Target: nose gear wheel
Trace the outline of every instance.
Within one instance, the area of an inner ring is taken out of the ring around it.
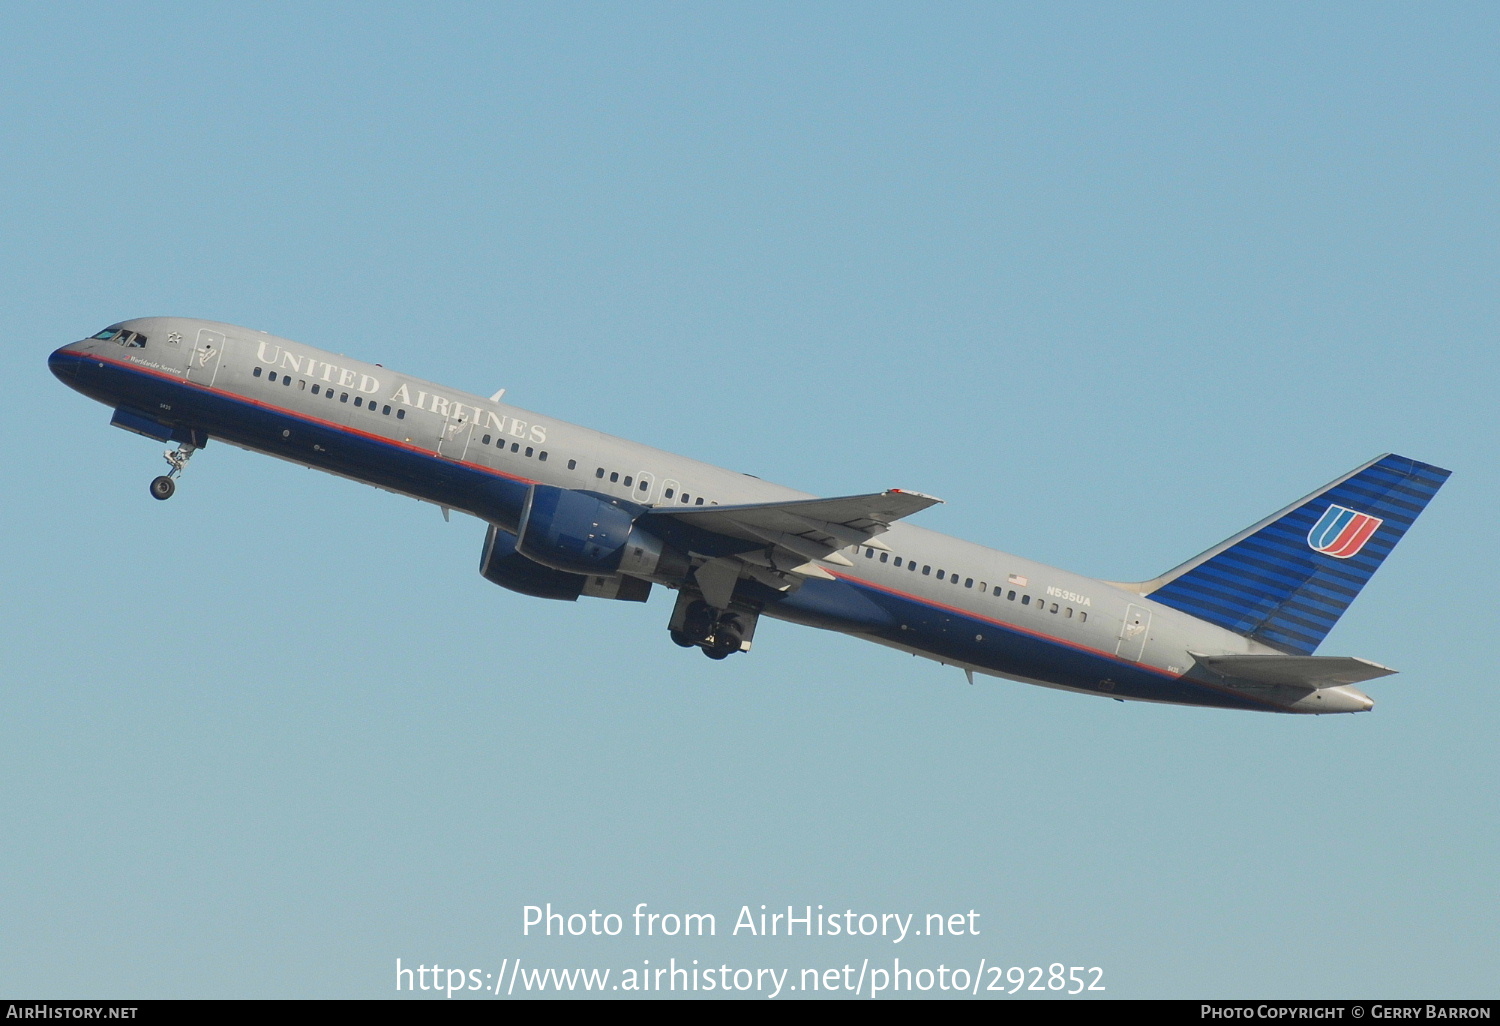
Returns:
[[[176,489],[176,483],[174,479],[182,473],[191,457],[200,448],[189,443],[182,443],[175,449],[166,451],[163,456],[171,468],[167,474],[154,478],[150,484],[150,492],[153,498],[163,501],[172,497]]]

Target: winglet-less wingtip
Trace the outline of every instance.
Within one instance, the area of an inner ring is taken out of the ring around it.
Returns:
[[[936,504],[943,504],[945,500],[923,493],[911,490],[897,488],[887,489],[887,494],[898,494],[912,496],[921,499],[926,499]]]

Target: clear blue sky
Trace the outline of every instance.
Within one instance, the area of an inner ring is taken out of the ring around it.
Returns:
[[[0,9],[0,259],[9,389],[0,420],[9,449],[0,628],[0,996],[387,996],[402,964],[639,967],[645,960],[794,968],[871,964],[1101,965],[1111,997],[1493,996],[1500,971],[1495,545],[1500,13],[1493,4],[52,5]],[[668,595],[643,605],[526,600],[476,574],[482,524],[220,444],[198,455],[172,503],[148,498],[161,447],[108,427],[108,413],[50,378],[46,353],[114,321],[152,313],[214,317],[380,362],[824,495],[907,487],[947,499],[914,522],[1110,580],[1150,578],[1370,457],[1391,450],[1453,469],[1455,475],[1321,649],[1396,666],[1368,716],[1301,718],[1123,704],[983,679],[833,635],[767,622],[751,654],[716,665],[667,641]],[[979,937],[888,941],[727,937],[741,905],[907,913],[979,911]],[[721,936],[700,940],[523,938],[521,907],[549,902],[563,910],[714,912]]]

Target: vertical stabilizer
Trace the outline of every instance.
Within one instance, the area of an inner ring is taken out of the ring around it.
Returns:
[[[1136,587],[1151,599],[1290,653],[1311,655],[1449,475],[1450,471],[1387,453],[1162,576]]]

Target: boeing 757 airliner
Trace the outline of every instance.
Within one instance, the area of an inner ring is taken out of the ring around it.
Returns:
[[[112,425],[176,446],[165,453],[170,472],[151,481],[152,496],[169,499],[190,457],[214,439],[382,487],[479,518],[488,524],[479,570],[489,581],[526,595],[573,601],[581,596],[644,602],[654,583],[678,592],[668,627],[672,641],[719,659],[750,649],[759,616],[767,616],[854,635],[976,673],[1117,699],[1299,713],[1359,712],[1374,704],[1355,684],[1396,672],[1364,659],[1312,654],[1450,473],[1399,455],[1381,455],[1169,572],[1138,584],[1084,577],[908,524],[904,520],[941,500],[905,489],[824,499],[512,406],[467,393],[256,331],[203,320],[156,317],[121,322],[52,353],[49,367],[62,382],[113,409]]]

